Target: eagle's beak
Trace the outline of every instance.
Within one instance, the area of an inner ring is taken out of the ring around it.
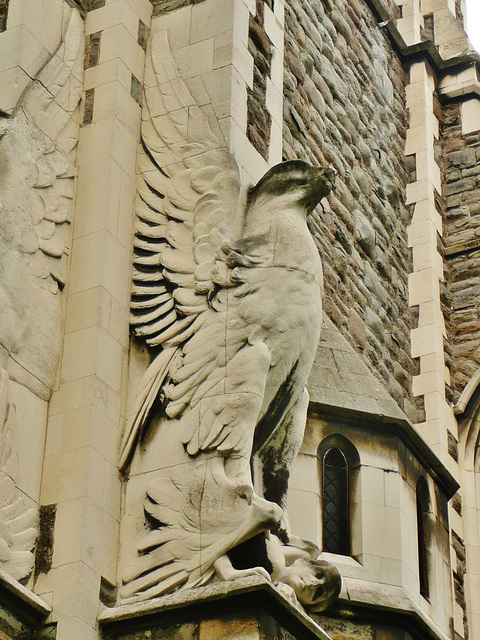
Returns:
[[[329,190],[329,193],[333,189],[335,185],[335,181],[337,173],[334,168],[330,167],[325,168],[321,168],[319,171],[320,175],[319,177],[324,180],[326,186]]]
[[[314,168],[311,175],[308,192],[305,202],[307,214],[311,213],[315,207],[323,198],[327,196],[334,187],[336,174],[335,170],[330,167],[322,167],[318,168]]]

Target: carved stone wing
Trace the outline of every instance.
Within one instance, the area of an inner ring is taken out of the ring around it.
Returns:
[[[212,277],[218,248],[225,239],[230,238],[236,224],[240,224],[239,177],[236,162],[212,131],[207,118],[198,107],[180,77],[170,50],[166,33],[158,32],[151,37],[147,50],[142,128],[142,147],[138,161],[139,178],[135,204],[136,232],[134,246],[134,264],[131,309],[131,323],[134,334],[142,338],[151,346],[179,344],[191,334],[191,326],[196,317],[208,308],[208,295],[214,288]]]
[[[140,149],[138,161],[138,183],[135,204],[135,230],[131,308],[131,331],[152,347],[164,347],[145,373],[130,423],[125,434],[120,457],[120,467],[125,464],[151,407],[163,384],[176,348],[183,345],[205,322],[204,314],[212,311],[210,304],[219,272],[225,269],[225,253],[222,249],[241,227],[243,209],[239,199],[240,187],[238,167],[234,159],[213,132],[208,120],[197,105],[180,77],[170,50],[166,33],[158,32],[151,37],[147,49]],[[215,335],[223,330],[220,324],[209,328]],[[209,349],[214,364],[216,353],[214,348]],[[195,362],[198,369],[206,363]],[[180,397],[185,389],[179,387]]]
[[[17,487],[14,480],[18,471],[18,457],[12,446],[11,442],[15,419],[15,407],[8,400],[8,377],[5,371],[0,368],[0,567],[18,581],[27,577],[32,572],[34,561],[33,550],[37,535],[37,514],[34,508],[26,506],[24,497]]]
[[[208,461],[174,470],[170,477],[155,479],[147,489],[144,507],[152,523],[157,523],[139,543],[139,556],[130,563],[123,576],[123,585],[119,591],[123,603],[134,602],[160,596],[180,587],[190,588],[206,584],[215,572],[214,562],[234,546],[253,534],[274,524],[282,510],[253,494],[251,487],[236,484],[226,476],[223,457],[216,457]]]
[[[26,90],[20,101],[21,107],[13,119],[19,121],[15,126],[26,126],[26,135],[30,137],[32,170],[28,178],[30,189],[30,199],[29,206],[34,233],[26,234],[21,250],[31,255],[29,262],[31,273],[38,278],[40,284],[54,293],[65,284],[70,238],[70,222],[73,206],[75,170],[70,155],[78,140],[78,122],[73,117],[82,96],[83,56],[84,47],[82,22],[77,10],[71,9],[69,17],[66,21],[60,47],[39,73]]]

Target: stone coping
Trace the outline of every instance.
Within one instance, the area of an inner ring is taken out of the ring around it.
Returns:
[[[273,584],[260,576],[255,576],[228,582],[218,582],[202,587],[178,591],[169,595],[134,604],[127,604],[110,608],[104,607],[97,619],[102,628],[112,630],[121,624],[122,630],[128,627],[137,628],[149,624],[185,622],[193,618],[212,618],[231,613],[238,615],[243,612],[247,614],[256,610],[266,611],[289,631],[303,640],[331,640],[330,636],[303,611],[295,607],[280,594]]]
[[[403,58],[412,61],[418,59],[426,58],[437,72],[451,69],[455,67],[473,63],[480,66],[480,56],[475,50],[466,48],[465,52],[457,54],[448,58],[443,58],[434,43],[429,41],[411,45],[407,45],[396,26],[396,22],[381,0],[366,0],[366,3],[382,22],[391,40],[394,47]],[[467,43],[467,35],[465,32],[465,40]]]
[[[328,316],[324,315],[320,339],[311,373],[307,385],[312,403],[341,410],[345,409],[362,412],[394,421],[408,421],[406,414],[401,410],[378,378],[374,375],[361,355],[357,353]]]
[[[3,605],[14,610],[23,618],[31,622],[38,623],[45,619],[51,612],[50,606],[42,599],[9,575],[0,568],[0,598]]]
[[[392,615],[398,616],[398,624],[404,628],[413,632],[416,638],[420,632],[422,638],[430,640],[450,640],[450,636],[441,629],[415,601],[411,598],[406,590],[401,586],[397,586],[368,581],[354,578],[342,577],[343,586],[341,595],[335,606],[326,612],[317,612],[320,616],[342,617],[346,615],[351,618],[352,613],[390,624],[394,623]]]

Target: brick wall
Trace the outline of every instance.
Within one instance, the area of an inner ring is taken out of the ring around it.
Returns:
[[[413,365],[410,356],[409,336],[413,321],[408,305],[407,283],[412,264],[405,234],[412,213],[404,206],[407,175],[404,158],[407,117],[405,106],[406,73],[391,47],[385,31],[380,28],[367,3],[359,0],[313,0],[307,3],[296,0],[288,0],[285,13],[286,39],[284,89],[285,97],[284,158],[301,157],[316,163],[333,165],[338,173],[336,187],[327,207],[318,209],[313,221],[313,228],[324,264],[327,313],[356,349],[363,353],[373,372],[382,379],[391,394],[414,421],[418,414],[412,405],[410,384]]]

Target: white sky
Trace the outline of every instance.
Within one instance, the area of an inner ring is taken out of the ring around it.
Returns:
[[[467,12],[467,29],[470,39],[476,50],[480,52],[480,0],[466,0]]]

